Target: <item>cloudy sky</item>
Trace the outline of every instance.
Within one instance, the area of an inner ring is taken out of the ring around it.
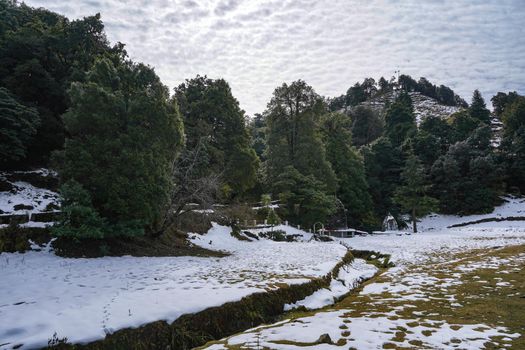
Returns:
[[[515,90],[525,94],[525,0],[462,1],[458,0],[413,1],[375,0],[277,0],[273,1],[203,0],[25,0],[30,6],[42,6],[72,18],[77,18],[100,12],[110,41],[125,43],[132,59],[153,65],[164,83],[173,88],[181,82],[198,74],[225,78],[231,85],[234,94],[249,114],[263,111],[274,89],[283,82],[303,79],[324,96],[338,96],[350,86],[366,77],[391,77],[397,69],[416,78],[424,75],[434,83],[448,85],[468,101],[473,90],[479,88],[488,100],[495,92]]]

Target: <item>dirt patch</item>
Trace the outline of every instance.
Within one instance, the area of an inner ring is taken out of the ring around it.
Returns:
[[[31,240],[37,244],[41,245],[50,242],[51,236],[48,228],[42,228],[22,227],[14,223],[6,227],[0,229],[0,253],[5,252],[13,253],[14,252],[24,252],[30,249],[30,245],[29,240]]]
[[[79,241],[68,239],[62,237],[53,242],[53,247],[57,255],[64,257],[71,257],[75,258],[82,257],[95,258],[105,256],[120,256],[129,255],[139,257],[185,256],[191,256],[220,257],[228,255],[220,252],[205,249],[194,245],[188,242],[186,234],[174,229],[170,229],[158,236],[154,237],[146,235],[145,236],[124,238],[110,238],[102,240],[92,239],[87,239]]]

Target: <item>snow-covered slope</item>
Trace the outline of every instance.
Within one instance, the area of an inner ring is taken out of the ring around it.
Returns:
[[[0,214],[18,214],[31,213],[56,210],[59,205],[59,196],[57,192],[42,185],[52,179],[56,178],[56,174],[46,169],[39,169],[31,171],[0,172]],[[35,180],[32,185],[28,179]]]
[[[484,214],[463,216],[432,214],[424,217],[418,225],[418,228],[422,231],[432,231],[445,229],[453,225],[472,222],[484,219],[492,218],[525,217],[525,198],[507,196],[503,197],[504,203],[494,209],[494,211],[488,214]],[[482,227],[507,228],[511,228],[516,227],[521,228],[525,228],[525,221],[507,221],[505,222],[489,222],[481,224],[470,225],[464,228],[467,229],[478,229]]]
[[[443,105],[433,98],[423,95],[418,92],[410,92],[409,94],[413,102],[415,116],[418,126],[422,120],[427,117],[432,116],[438,117],[444,120],[452,114],[461,110],[461,107]],[[384,111],[386,104],[394,101],[394,93],[388,93],[383,95],[378,96],[360,104],[360,105],[368,107],[380,112]]]
[[[192,313],[228,302],[238,300],[250,294],[275,289],[280,283],[295,284],[307,282],[311,278],[325,275],[337,264],[347,249],[337,242],[328,243],[310,242],[276,242],[264,239],[252,242],[239,241],[230,235],[230,228],[214,224],[206,235],[192,235],[192,242],[203,247],[228,251],[232,255],[222,258],[176,257],[143,258],[133,257],[108,257],[93,259],[68,259],[59,257],[48,251],[9,254],[5,253],[0,254],[0,345],[0,349],[9,349],[16,344],[24,344],[23,349],[47,345],[47,341],[56,331],[58,338],[67,337],[70,342],[86,342],[102,338],[108,333],[127,327],[134,327],[157,320],[173,321],[183,314]]]

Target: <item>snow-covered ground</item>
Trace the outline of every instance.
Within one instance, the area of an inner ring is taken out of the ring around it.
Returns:
[[[367,264],[365,260],[361,259],[356,259],[348,266],[343,266],[339,272],[338,277],[332,280],[329,287],[320,289],[304,299],[292,304],[286,304],[283,309],[287,311],[303,306],[307,309],[318,309],[333,304],[339,298],[345,295],[351,290],[358,286],[361,282],[374,276],[377,272],[378,268],[371,264]]]
[[[498,258],[490,255],[494,247],[501,247],[525,244],[525,222],[493,222],[452,229],[445,228],[456,223],[469,222],[489,217],[522,216],[525,206],[523,199],[507,198],[508,202],[499,207],[491,214],[462,217],[433,215],[423,219],[420,226],[425,232],[409,235],[371,235],[338,240],[355,249],[373,250],[390,255],[396,265],[364,288],[356,298],[355,302],[319,311],[311,316],[285,320],[275,324],[262,326],[225,339],[206,348],[215,350],[241,348],[294,349],[307,348],[313,350],[338,349],[381,349],[385,347],[424,348],[442,349],[446,348],[479,349],[495,337],[508,346],[512,340],[522,335],[501,325],[478,323],[449,323],[436,312],[425,312],[425,304],[433,304],[445,314],[455,308],[461,308],[468,298],[478,299],[475,295],[459,301],[454,293],[464,282],[465,275],[479,269],[497,269],[497,281],[480,281],[480,285],[488,291],[503,293],[509,297],[518,297],[512,276],[525,268],[525,253],[506,258]],[[313,305],[323,297],[320,291],[302,302],[311,301]],[[316,342],[324,334],[329,334],[332,344]],[[478,249],[491,249],[486,256],[478,256]],[[503,276],[510,276],[508,281],[502,281]],[[459,294],[465,297],[466,291]],[[470,253],[469,259],[464,256]]]
[[[32,171],[17,171],[8,173],[0,172],[0,180],[10,188],[5,191],[0,191],[0,214],[6,214],[21,213],[19,214],[41,212],[51,210],[48,206],[58,207],[60,198],[58,193],[48,189],[36,187],[25,181],[11,181],[6,178],[11,177],[16,177],[30,174],[37,177],[57,176],[55,172],[43,168]],[[22,204],[24,208],[18,209],[14,207]]]
[[[227,251],[232,255],[222,258],[175,257],[156,258],[110,257],[95,259],[71,259],[61,258],[46,250],[0,255],[0,345],[0,349],[8,349],[18,344],[24,344],[23,348],[46,345],[55,332],[59,338],[66,337],[73,342],[85,342],[102,338],[109,332],[158,320],[172,321],[184,314],[195,312],[230,301],[238,300],[247,295],[277,288],[280,283],[296,284],[327,274],[347,251],[340,242],[322,243],[310,240],[312,234],[284,225],[273,228],[303,236],[300,242],[278,242],[262,239],[251,242],[240,241],[230,236],[230,228],[215,225],[206,235],[190,235],[194,244],[210,249]],[[426,271],[409,271],[415,266],[423,266],[426,262],[444,263],[453,255],[479,248],[525,244],[525,226],[522,222],[482,224],[447,230],[449,225],[495,216],[520,216],[525,205],[522,199],[511,199],[490,215],[465,217],[431,216],[422,220],[420,226],[425,232],[408,236],[378,235],[341,239],[344,244],[356,249],[374,250],[391,255],[397,266],[388,271],[385,280],[369,284],[363,294],[380,306],[385,289],[404,302],[433,300],[430,296],[419,294],[422,288],[431,287],[438,282]],[[315,341],[322,333],[328,333],[336,341],[342,337],[341,326],[352,323],[352,340],[346,336],[345,341],[358,349],[379,347],[392,328],[405,327],[408,323],[421,322],[417,332],[434,331],[427,341],[433,347],[441,338],[462,336],[463,345],[472,350],[491,335],[501,335],[511,339],[516,336],[502,327],[488,327],[484,325],[461,325],[462,332],[457,332],[456,326],[442,321],[438,327],[429,320],[421,318],[396,319],[394,309],[386,313],[369,314],[358,318],[348,316],[349,310],[324,311],[311,317],[287,321],[228,339],[228,344],[259,342],[276,347],[272,340]],[[302,306],[310,308],[325,306],[352,288],[359,279],[368,278],[376,270],[358,260],[342,271],[330,287],[287,307]],[[440,286],[456,282],[453,275],[447,280],[439,280]],[[334,345],[322,344],[309,349],[333,349]],[[278,349],[298,349],[291,345],[279,344]],[[270,229],[259,229],[251,232],[266,231]],[[224,348],[220,344],[210,348]],[[413,339],[408,334],[407,342]]]
[[[418,228],[423,231],[441,230],[453,225],[470,222],[491,218],[525,217],[525,198],[507,196],[503,197],[504,203],[496,208],[490,214],[470,215],[466,216],[444,215],[433,214],[426,217],[418,224]],[[525,228],[525,221],[520,222],[507,222],[503,225],[499,225],[495,222],[490,222],[482,225],[486,227],[521,227]]]
[[[192,235],[194,244],[211,249],[229,251],[232,255],[222,258],[176,257],[151,258],[125,257],[107,257],[95,259],[68,259],[59,257],[48,251],[33,251],[22,254],[0,254],[0,342],[0,349],[8,349],[17,344],[24,344],[23,348],[47,345],[47,341],[56,331],[58,338],[67,337],[70,342],[85,342],[102,338],[109,332],[158,320],[172,321],[183,314],[192,313],[227,302],[238,300],[247,295],[276,288],[279,283],[295,284],[306,282],[311,278],[325,275],[339,262],[347,249],[338,243],[300,242],[276,242],[264,239],[252,242],[244,242],[231,237],[229,228],[215,225],[206,235]]]

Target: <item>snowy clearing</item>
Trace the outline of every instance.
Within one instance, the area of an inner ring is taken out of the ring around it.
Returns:
[[[86,342],[102,338],[108,333],[126,327],[134,327],[157,320],[172,321],[184,314],[191,313],[239,299],[250,294],[278,288],[279,283],[298,284],[326,274],[339,262],[346,252],[346,248],[337,242],[331,243],[306,242],[288,243],[263,240],[252,242],[243,242],[231,237],[229,227],[214,225],[207,235],[192,235],[195,244],[211,249],[229,251],[232,255],[222,258],[176,257],[153,258],[123,257],[108,257],[93,259],[68,259],[59,257],[48,251],[8,254],[3,252],[0,256],[0,339],[1,349],[7,349],[19,344],[26,348],[46,345],[56,331],[59,338],[66,337],[72,342]]]
[[[339,240],[354,249],[373,250],[390,255],[397,266],[388,270],[372,282],[367,284],[358,295],[348,297],[334,306],[320,311],[312,312],[310,316],[288,319],[272,325],[262,326],[208,345],[205,349],[294,349],[307,348],[313,350],[338,349],[426,348],[439,349],[448,348],[481,349],[489,342],[493,348],[505,348],[524,335],[516,319],[507,315],[515,310],[523,309],[523,293],[519,289],[525,262],[525,222],[493,222],[452,229],[445,228],[455,223],[472,221],[496,215],[503,216],[518,216],[525,208],[523,200],[508,198],[509,202],[497,208],[492,214],[461,217],[434,215],[423,219],[421,225],[427,232],[409,235],[372,235]],[[302,302],[311,301],[313,306],[324,306],[322,302],[315,304],[322,296],[320,291]],[[330,335],[331,343],[317,342],[324,333]],[[496,315],[491,318],[479,311],[492,306],[487,315]]]

